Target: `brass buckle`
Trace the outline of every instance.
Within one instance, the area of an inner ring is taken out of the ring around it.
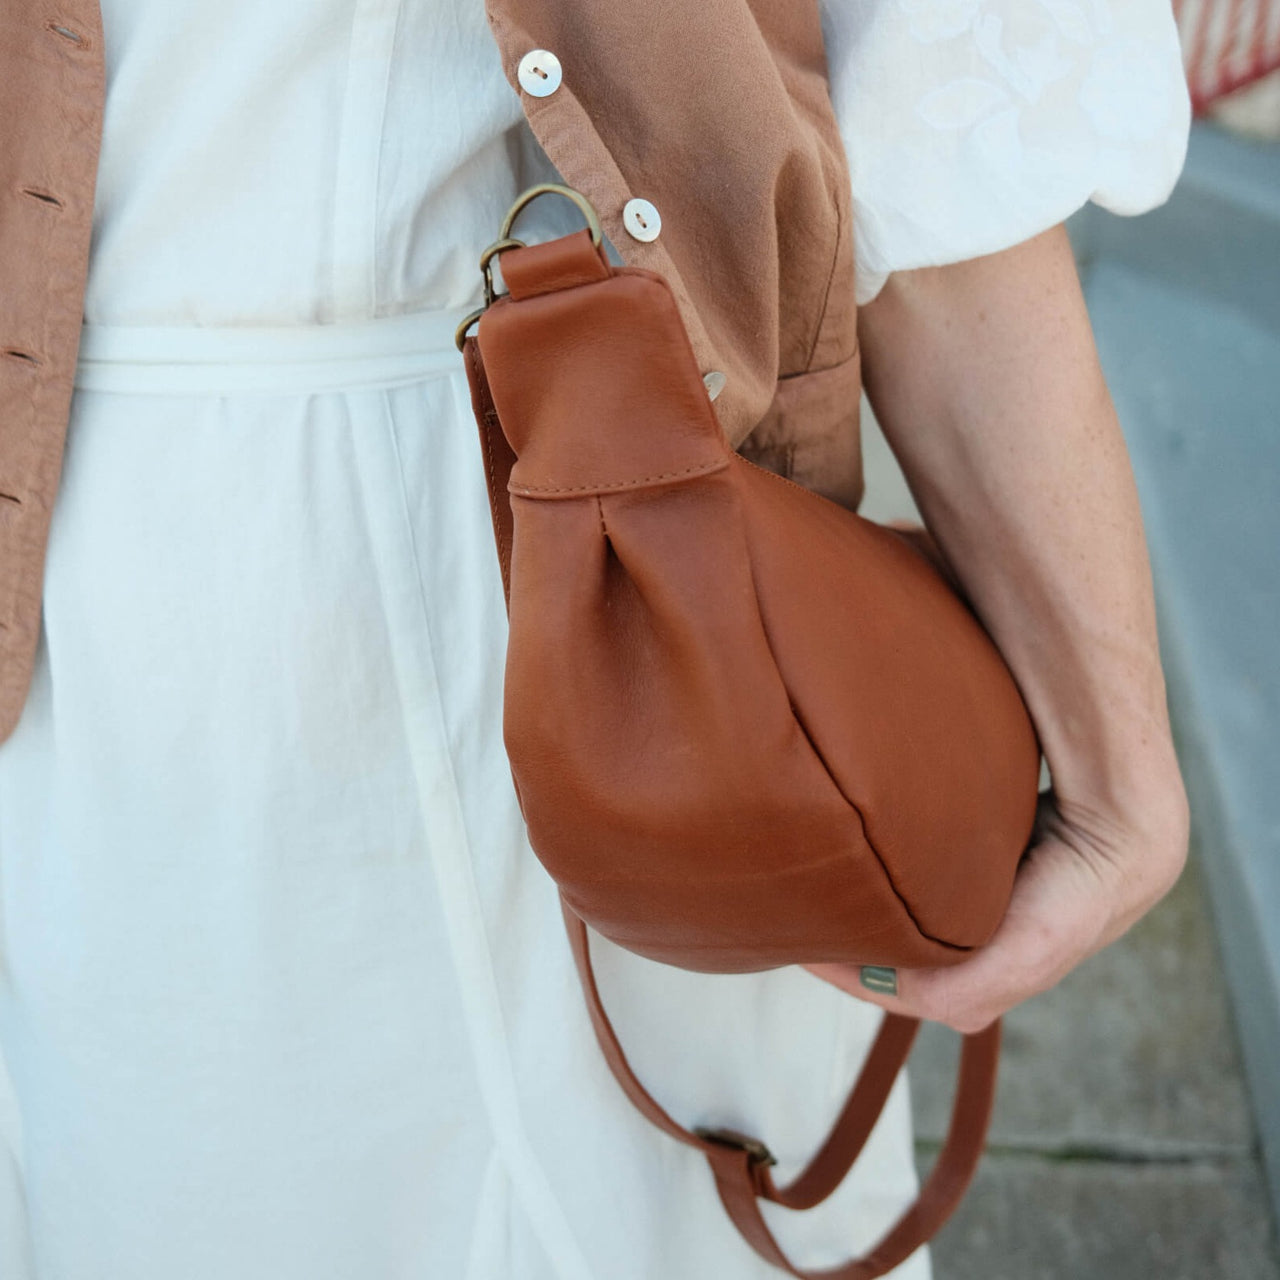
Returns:
[[[580,192],[559,183],[541,183],[527,189],[518,196],[504,218],[498,239],[488,246],[481,255],[480,266],[484,283],[485,305],[468,314],[455,330],[455,343],[459,351],[463,350],[467,331],[497,298],[492,279],[492,260],[508,249],[525,246],[525,242],[511,236],[511,230],[520,212],[535,199],[545,194],[559,194],[571,200],[583,214],[587,222],[593,245],[598,248],[602,244],[603,234],[599,218],[593,206]]]
[[[730,1129],[707,1127],[695,1127],[693,1133],[702,1139],[745,1152],[753,1165],[760,1164],[767,1166],[775,1166],[778,1162],[764,1142]]]

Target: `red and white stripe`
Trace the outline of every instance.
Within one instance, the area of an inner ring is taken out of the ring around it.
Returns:
[[[1179,27],[1193,106],[1199,114],[1217,99],[1280,68],[1280,0],[1173,0],[1173,8]]]

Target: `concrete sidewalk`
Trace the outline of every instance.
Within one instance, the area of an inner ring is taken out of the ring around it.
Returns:
[[[1280,1280],[1261,1161],[1196,849],[1176,889],[1124,938],[1079,968],[1054,990],[1014,1011],[1006,1021],[1001,1081],[988,1149],[974,1187],[932,1247],[936,1280],[1170,1280]],[[945,1133],[959,1039],[944,1028],[929,1026],[909,1063],[919,1165],[925,1173]],[[861,512],[876,519],[918,515],[892,455],[864,404],[864,453],[869,489]]]
[[[1198,867],[1194,861],[1174,892],[1122,940],[1086,963],[1052,991],[1016,1010],[1007,1018],[1001,1084],[988,1152],[971,1193],[933,1247],[937,1280],[1247,1280],[1280,1280],[1262,1167]],[[914,1057],[912,1081],[921,1167],[930,1161],[945,1130],[956,1038],[935,1027]]]
[[[1280,287],[1280,153],[1269,153],[1275,176],[1246,165],[1242,213],[1221,167],[1240,164],[1235,143],[1199,125],[1183,186],[1165,210],[1134,221],[1088,211],[1072,226],[1103,361],[1135,464],[1153,560],[1172,711],[1195,821],[1191,864],[1175,891],[1128,935],[1006,1020],[1005,1056],[989,1148],[973,1189],[933,1248],[937,1280],[1280,1280],[1280,1266],[1259,1129],[1273,1141],[1280,1077],[1270,1069],[1269,938],[1280,938],[1280,900],[1260,886],[1278,868],[1280,716],[1267,711],[1280,700],[1280,322]],[[946,1129],[957,1038],[940,1028],[928,1028],[910,1063],[921,1169],[928,1166]],[[868,414],[865,447],[869,494],[861,511],[870,517],[918,516],[891,454]],[[1232,924],[1225,948],[1214,926],[1215,913]],[[1247,1055],[1241,1053],[1236,1021],[1243,1008]]]

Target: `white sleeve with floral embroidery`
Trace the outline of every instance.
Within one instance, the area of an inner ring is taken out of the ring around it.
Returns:
[[[854,201],[859,303],[871,300],[892,271],[953,262],[1005,249],[1054,225],[1090,200],[1118,214],[1139,214],[1166,200],[1183,165],[1191,112],[1170,0],[821,0],[832,97],[849,158]]]

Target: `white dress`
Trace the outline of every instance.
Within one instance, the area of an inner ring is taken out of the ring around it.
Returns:
[[[476,0],[103,0],[109,90],[82,350],[46,570],[44,620],[33,687],[17,731],[0,749],[0,1280],[692,1280],[773,1276],[728,1226],[703,1161],[637,1116],[609,1076],[591,1036],[550,883],[526,844],[499,732],[506,623],[474,423],[452,327],[478,297],[477,255],[540,160]],[[1131,212],[1163,199],[1180,165],[1187,124],[1171,21],[1160,3],[981,4],[979,0],[828,0],[834,95],[854,160],[864,297],[889,269],[985,252],[1049,226],[1092,195]],[[797,970],[723,978],[664,969],[598,942],[602,987],[641,1076],[684,1122],[733,1124],[772,1143],[787,1175],[815,1148],[869,1043],[879,1014]],[[904,1080],[852,1179],[828,1206],[800,1218],[766,1207],[800,1262],[826,1266],[874,1240],[916,1190]],[[1048,98],[1076,106],[1055,126],[1036,113]],[[926,1280],[924,1250],[896,1274]]]

